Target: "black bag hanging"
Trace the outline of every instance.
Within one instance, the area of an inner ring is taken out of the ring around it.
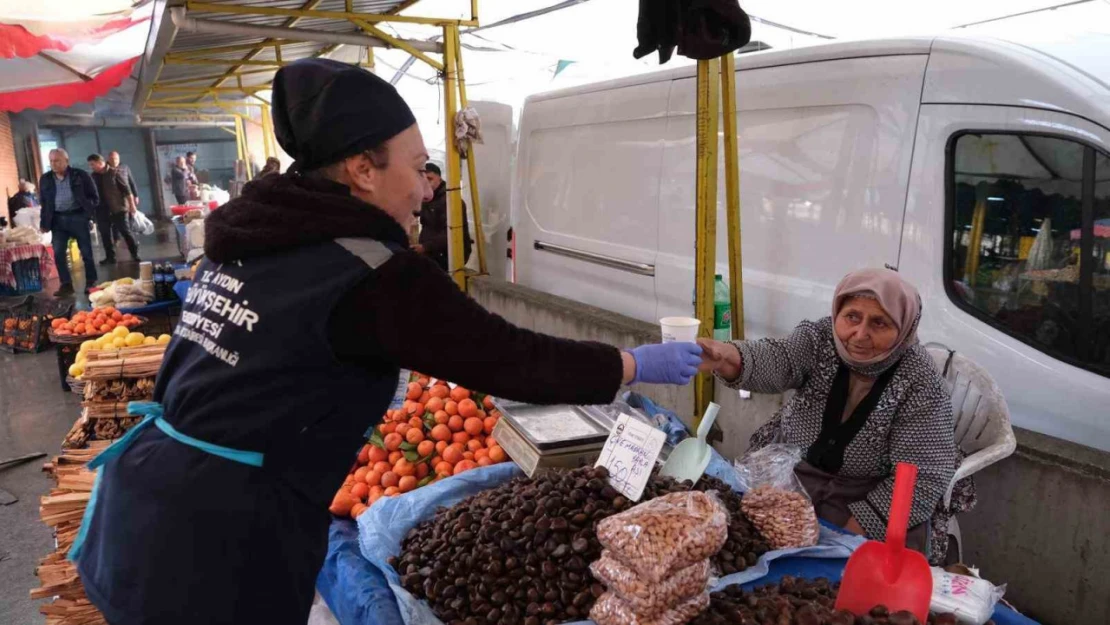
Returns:
[[[750,18],[741,8],[737,0],[640,0],[637,27],[638,44],[633,54],[637,59],[658,51],[661,65],[668,62],[677,46],[679,54],[696,60],[708,60],[732,53],[750,42],[751,36]]]

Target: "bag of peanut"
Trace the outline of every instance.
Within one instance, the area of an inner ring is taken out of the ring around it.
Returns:
[[[710,595],[706,590],[699,594],[668,610],[661,612],[649,617],[637,615],[627,604],[611,592],[604,593],[594,605],[589,614],[590,618],[598,625],[682,625],[694,619],[710,605]]]
[[[796,446],[783,444],[771,444],[748,454],[734,463],[744,496],[741,503],[743,512],[773,548],[778,549],[806,547],[817,544],[819,536],[819,525],[813,504],[801,482],[794,472],[794,468],[802,458],[802,451]]]
[[[611,556],[624,564],[644,582],[656,583],[675,572],[707,559],[718,552],[727,540],[728,530],[728,513],[715,494],[693,491],[668,494],[638,505],[626,511],[603,519],[597,526],[598,541],[609,550]]]
[[[605,584],[609,591],[622,600],[633,612],[642,617],[656,615],[684,602],[686,599],[705,592],[708,586],[710,569],[710,560],[704,560],[677,571],[665,579],[657,583],[649,583],[641,579],[629,568],[612,556],[608,550],[604,550],[600,558],[589,566],[595,579]]]

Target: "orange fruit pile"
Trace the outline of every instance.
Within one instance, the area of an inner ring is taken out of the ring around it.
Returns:
[[[51,321],[51,327],[56,335],[94,336],[99,335],[112,331],[118,326],[129,328],[137,326],[140,322],[134,315],[121,313],[112,306],[86,311],[77,312],[71,319],[63,318],[56,318]]]
[[[491,434],[501,416],[495,408],[491,398],[458,386],[452,387],[445,381],[431,382],[429,377],[413,373],[402,408],[387,411],[381,424],[376,426],[370,440],[359,452],[356,463],[337,493],[329,509],[335,515],[356,518],[382,497],[397,496],[434,482],[479,467],[508,461],[508,456]]]

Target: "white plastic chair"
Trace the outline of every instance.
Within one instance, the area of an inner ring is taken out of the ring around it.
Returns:
[[[929,343],[926,347],[948,385],[952,400],[956,443],[966,455],[954,475],[943,499],[944,506],[950,505],[953,488],[957,482],[1011,455],[1016,450],[1016,440],[1012,428],[1007,404],[1000,389],[986,370],[966,357],[939,343]],[[957,558],[963,562],[962,537],[957,519],[954,514],[949,520],[948,534],[956,539]]]

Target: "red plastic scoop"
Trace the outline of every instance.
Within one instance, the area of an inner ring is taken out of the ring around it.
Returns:
[[[894,489],[885,542],[868,541],[855,551],[847,563],[835,607],[860,615],[866,614],[877,605],[884,605],[892,613],[899,611],[910,611],[922,624],[927,621],[933,587],[930,565],[922,554],[905,548],[906,533],[917,474],[917,466],[900,462],[896,468]]]

